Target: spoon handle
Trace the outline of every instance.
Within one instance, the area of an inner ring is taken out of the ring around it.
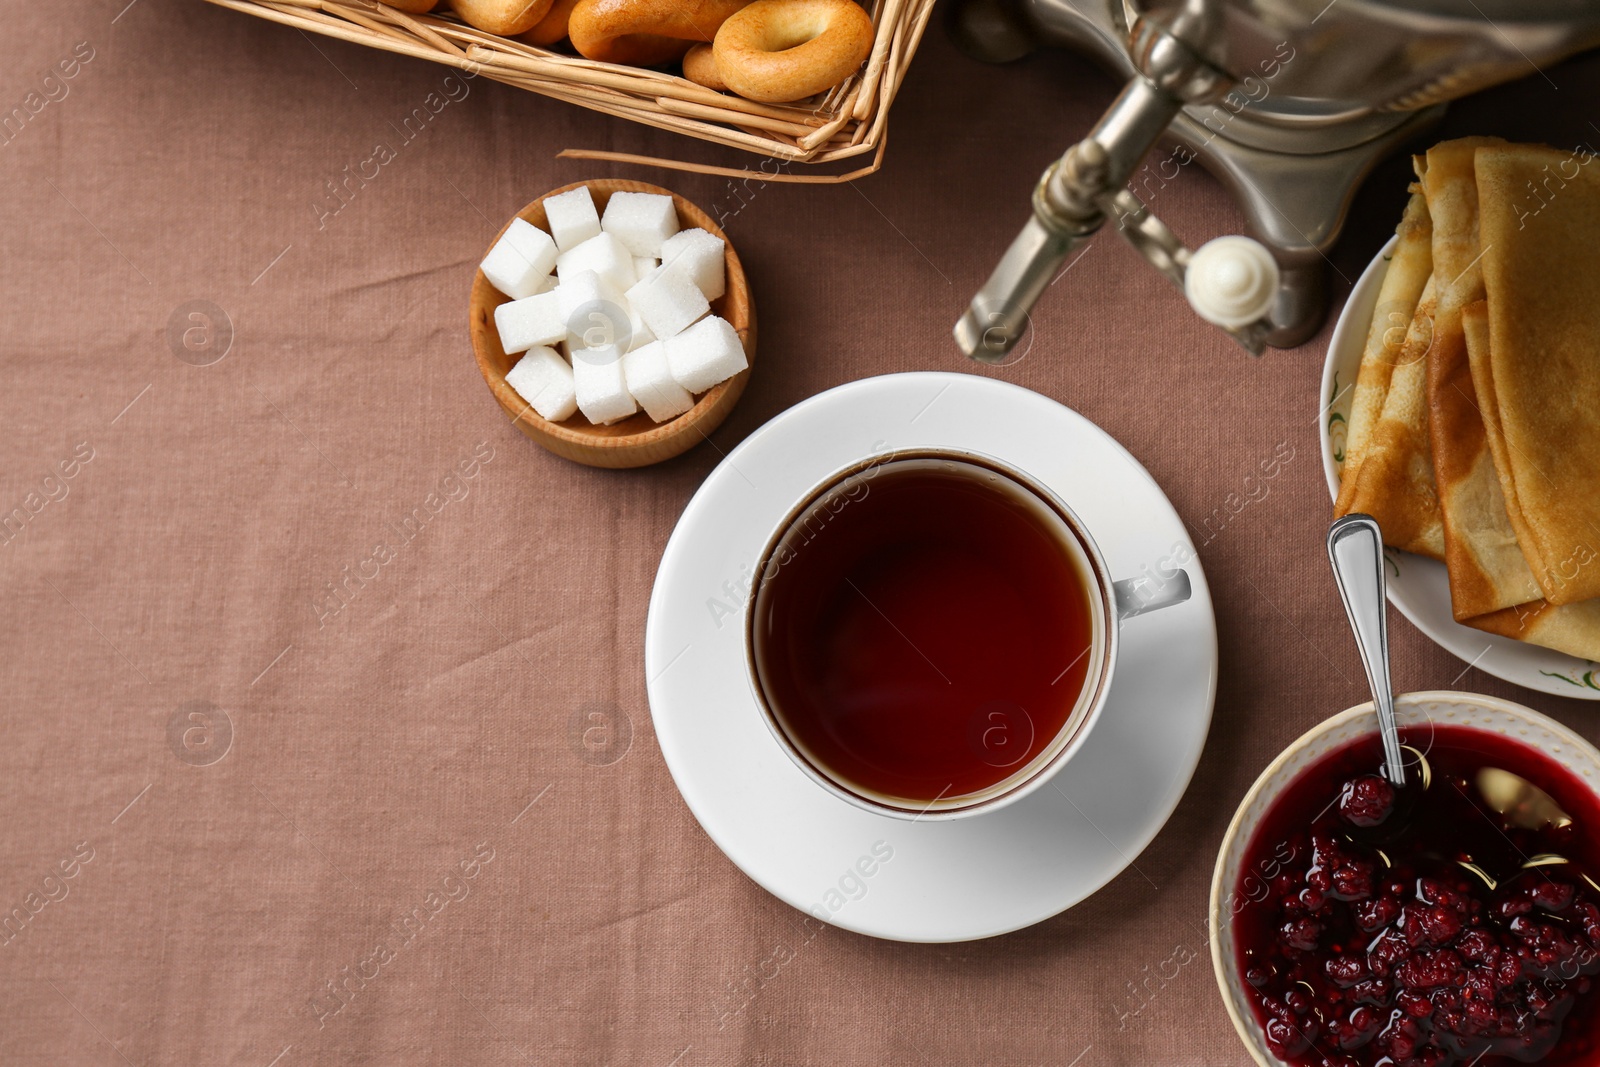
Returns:
[[[1329,529],[1327,543],[1330,561],[1369,681],[1382,738],[1386,776],[1396,787],[1404,785],[1404,771],[1394,709],[1387,636],[1384,562],[1380,526],[1370,515],[1352,514],[1335,521]]]

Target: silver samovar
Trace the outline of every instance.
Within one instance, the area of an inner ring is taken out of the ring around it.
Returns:
[[[1033,192],[1031,217],[954,329],[957,342],[970,357],[1000,363],[1027,328],[1030,310],[1075,247],[1108,221],[1187,295],[1198,314],[1233,334],[1249,351],[1297,345],[1316,332],[1325,315],[1323,276],[1327,252],[1337,240],[1357,186],[1378,161],[1436,121],[1450,100],[1523,75],[1600,43],[1600,0],[960,0],[948,13],[953,34],[968,54],[996,61],[1016,58],[1038,43],[1067,44],[1089,52],[1128,80],[1122,92],[1093,129],[1045,172]],[[1221,180],[1245,210],[1254,238],[1223,237],[1192,253],[1140,201],[1138,174],[1149,150],[1163,139],[1176,143],[1175,161],[1197,160]]]

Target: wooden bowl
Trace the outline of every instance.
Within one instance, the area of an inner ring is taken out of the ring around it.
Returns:
[[[543,419],[505,381],[506,374],[521,356],[504,353],[494,321],[494,309],[510,299],[493,287],[480,269],[475,274],[470,298],[469,326],[476,362],[497,403],[524,434],[548,450],[575,462],[603,468],[628,468],[649,465],[676,456],[705,439],[729,414],[746,386],[752,367],[702,393],[690,410],[664,423],[655,423],[643,411],[611,425],[593,425],[580,412],[559,423]],[[543,200],[582,186],[588,186],[598,211],[603,212],[612,193],[624,191],[671,195],[682,227],[700,227],[724,240],[727,292],[711,304],[711,313],[726,319],[735,329],[753,366],[756,338],[755,310],[741,263],[725,233],[697,205],[666,189],[636,181],[599,179],[556,188],[523,209],[517,216],[542,229],[548,229]]]

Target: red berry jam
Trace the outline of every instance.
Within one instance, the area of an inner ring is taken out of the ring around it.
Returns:
[[[1403,731],[1404,743],[1426,753],[1432,781],[1424,790],[1415,767],[1400,791],[1376,774],[1383,757],[1376,736],[1336,749],[1300,774],[1270,809],[1250,844],[1230,909],[1238,965],[1272,1053],[1295,1067],[1498,1067],[1535,1062],[1562,1066],[1600,1063],[1600,898],[1600,806],[1592,789],[1543,753],[1499,735],[1467,727],[1422,727]],[[1479,775],[1507,770],[1542,789],[1571,820],[1562,825],[1528,818],[1529,804],[1504,815],[1480,793]]]

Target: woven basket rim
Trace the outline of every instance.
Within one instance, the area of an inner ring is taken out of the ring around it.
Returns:
[[[875,27],[874,45],[862,69],[814,100],[788,105],[761,104],[709,89],[664,71],[594,61],[486,33],[461,23],[448,13],[408,14],[374,0],[207,0],[213,4],[333,38],[440,63],[594,110],[766,157],[759,168],[720,167],[672,158],[577,148],[563,149],[560,156],[781,182],[840,183],[878,171],[886,144],[888,114],[930,17],[935,0],[864,0]],[[864,160],[864,164],[843,173],[796,173],[789,170]]]

